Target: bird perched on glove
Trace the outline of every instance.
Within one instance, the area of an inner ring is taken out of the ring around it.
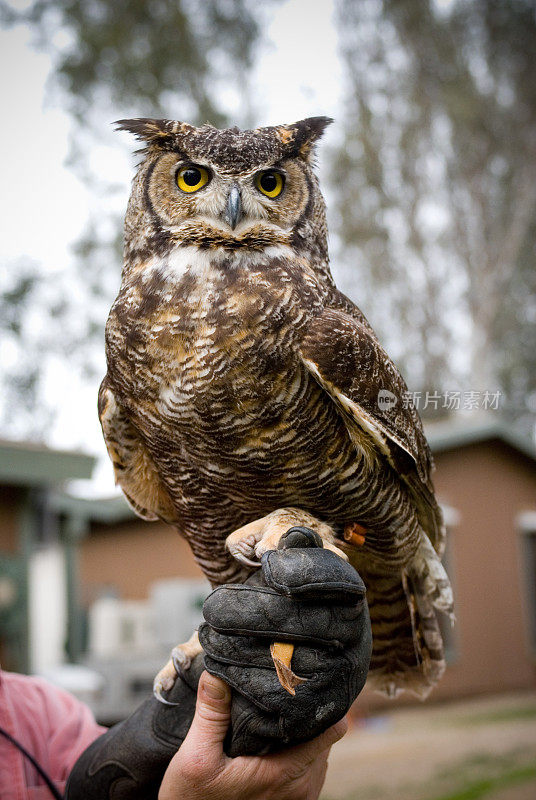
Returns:
[[[441,561],[445,530],[431,480],[432,460],[416,410],[402,401],[407,387],[359,309],[335,287],[329,268],[325,206],[313,168],[315,144],[330,120],[320,116],[291,124],[245,131],[192,126],[172,120],[122,120],[118,126],[135,134],[144,144],[126,215],[124,262],[121,285],[106,326],[107,373],[99,394],[100,419],[117,480],[132,506],[145,520],[164,519],[187,539],[198,562],[213,586],[243,582],[292,525],[315,530],[326,547],[355,565],[367,586],[373,635],[371,684],[391,695],[405,688],[424,696],[440,677],[445,665],[437,611],[452,615],[452,591]],[[172,687],[176,668],[185,669],[201,648],[195,639],[178,649],[156,682],[159,692]],[[390,405],[377,403],[382,389],[395,399]]]
[[[231,723],[224,743],[227,756],[264,755],[315,737],[342,718],[365,684],[371,649],[371,632],[363,582],[352,567],[321,547],[312,531],[293,531],[283,537],[281,548],[264,556],[261,568],[243,585],[224,585],[214,590],[204,603],[205,620],[200,633],[208,669],[232,686]],[[151,697],[133,715],[101,736],[82,754],[70,774],[65,800],[156,800],[164,773],[175,751],[181,747],[193,718],[199,677],[204,665],[200,653],[177,680],[168,695],[171,705],[163,705]],[[308,678],[294,698],[282,690],[270,665],[269,642],[279,635],[296,644],[297,669]],[[239,592],[239,602],[232,596]]]

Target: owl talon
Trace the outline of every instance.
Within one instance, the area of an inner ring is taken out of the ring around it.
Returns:
[[[296,696],[295,687],[307,681],[307,679],[296,675],[291,668],[291,661],[294,650],[294,645],[289,643],[276,642],[271,644],[270,651],[278,679],[281,685],[291,696]]]
[[[230,540],[231,536],[227,541],[227,548],[234,558],[241,563],[251,568],[257,569],[261,566],[259,561],[255,561],[250,558],[250,556],[255,554],[255,550],[256,540],[251,536],[237,541]]]
[[[173,648],[171,655],[171,661],[178,677],[181,673],[183,674],[190,668],[192,661],[191,656],[183,650],[183,646],[180,645]]]
[[[153,694],[156,699],[162,704],[169,706],[177,706],[180,704],[173,702],[169,701],[163,697],[161,693],[163,687],[158,687],[155,685],[153,685]]]
[[[173,648],[170,659],[160,671],[155,678],[153,685],[153,693],[157,700],[165,705],[174,706],[178,704],[167,700],[162,696],[162,692],[172,689],[178,677],[189,669],[193,660],[198,654],[202,652],[202,648],[199,642],[197,630],[196,630],[188,642],[180,644]]]
[[[238,548],[234,549],[229,548],[231,554],[236,560],[245,565],[251,568],[258,569],[261,565],[259,561],[254,561],[250,559],[241,552]]]
[[[157,675],[153,683],[153,696],[161,703],[168,706],[175,706],[179,704],[166,700],[161,693],[164,691],[169,691],[173,686],[178,675],[178,672],[175,667],[174,663],[171,659]]]

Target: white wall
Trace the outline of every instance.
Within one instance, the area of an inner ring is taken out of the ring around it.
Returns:
[[[41,672],[65,662],[64,648],[67,620],[67,598],[64,554],[59,546],[52,545],[35,552],[31,557],[29,567],[29,613],[30,635],[30,671]]]

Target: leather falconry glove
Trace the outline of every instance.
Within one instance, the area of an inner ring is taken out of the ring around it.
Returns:
[[[226,741],[226,753],[231,756],[268,753],[315,737],[344,716],[364,686],[370,661],[372,637],[363,581],[351,565],[332,552],[322,548],[322,539],[309,528],[293,527],[281,538],[278,550],[269,551],[262,556],[261,569],[244,584],[225,585],[214,590],[204,603],[205,623],[200,626],[199,637],[205,653],[205,664],[208,671],[226,681],[233,689],[230,729]],[[292,670],[305,681],[297,685],[294,697],[283,689],[277,677],[269,646],[274,640],[294,643]]]
[[[223,679],[232,687],[231,723],[224,748],[229,756],[260,755],[313,738],[342,718],[365,684],[371,653],[371,631],[364,584],[355,570],[331,551],[324,550],[319,535],[306,528],[292,528],[281,538],[280,549],[263,554],[260,570],[244,584],[224,585],[215,589],[204,603],[205,622],[200,626],[199,637],[205,652],[196,658],[187,672],[178,678],[166,698],[178,706],[163,705],[151,696],[127,720],[116,725],[87,748],[72,769],[64,800],[155,800],[167,765],[185,738],[194,715],[198,680],[203,668]],[[276,640],[294,644],[292,668],[304,681],[297,686],[295,697],[287,693],[278,681],[269,645]]]

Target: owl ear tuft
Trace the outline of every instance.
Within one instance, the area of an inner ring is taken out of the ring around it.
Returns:
[[[290,125],[281,126],[276,129],[278,138],[293,156],[298,156],[306,160],[310,159],[314,151],[314,147],[319,138],[322,136],[327,126],[333,122],[333,119],[323,116],[307,118]]]
[[[134,119],[123,119],[115,121],[116,130],[124,130],[133,134],[139,139],[146,142],[149,145],[158,145],[165,146],[178,134],[189,132],[190,133],[195,129],[186,123],[164,119],[136,118]]]

